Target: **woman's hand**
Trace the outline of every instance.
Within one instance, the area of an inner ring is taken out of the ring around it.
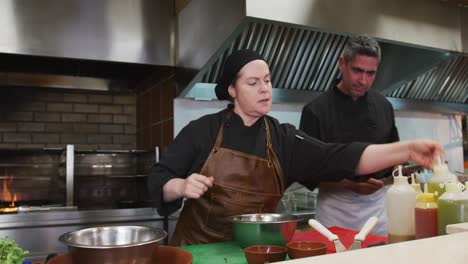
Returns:
[[[408,145],[409,155],[409,160],[414,161],[428,168],[432,169],[435,161],[438,156],[442,157],[444,152],[444,151],[440,145],[433,141],[427,140],[418,140],[416,141],[409,141],[409,147]]]
[[[200,174],[192,173],[188,178],[184,180],[184,183],[181,190],[182,196],[186,198],[197,199],[201,197],[208,189],[209,188],[213,186],[214,177],[208,177]]]
[[[370,174],[383,169],[408,161],[412,161],[429,168],[433,168],[436,157],[443,155],[443,149],[436,141],[428,140],[413,140],[409,141],[403,141],[386,144],[374,144],[367,147],[362,154],[356,169],[356,174],[361,175]]]
[[[194,173],[185,179],[179,178],[175,178],[168,181],[163,187],[163,196],[165,202],[170,202],[182,198],[197,199],[201,197],[209,188],[213,186],[214,178],[195,173]]]

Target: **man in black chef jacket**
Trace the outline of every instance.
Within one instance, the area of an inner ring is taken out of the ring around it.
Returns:
[[[381,55],[381,49],[376,40],[366,35],[357,35],[349,39],[338,62],[341,75],[341,79],[337,81],[325,92],[306,105],[303,109],[300,125],[300,129],[310,135],[326,142],[343,143],[355,142],[384,143],[399,141],[398,131],[395,125],[393,108],[386,98],[379,93],[371,90],[379,66]],[[359,176],[349,177],[338,182],[324,182],[319,185],[316,211],[318,220],[326,226],[338,226],[356,230],[359,230],[369,217],[376,216],[380,219],[373,231],[374,234],[387,236],[387,227],[385,211],[385,201],[386,185],[391,177],[391,168],[384,170],[365,177]]]

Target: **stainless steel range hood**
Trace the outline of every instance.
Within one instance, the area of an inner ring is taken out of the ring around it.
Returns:
[[[124,76],[129,71],[135,71],[147,65],[152,66],[171,67],[175,65],[173,44],[174,20],[174,7],[172,1],[132,0],[105,0],[101,1],[87,0],[72,0],[68,1],[52,0],[35,1],[21,0],[0,0],[0,59],[4,62],[0,74],[1,86],[26,86],[81,89],[108,90],[117,86],[124,87],[131,76]],[[115,64],[122,74],[118,77],[111,74],[95,74],[96,70],[102,73],[107,69],[115,71]],[[15,64],[16,70],[7,69],[12,60]],[[37,63],[40,59],[44,63]]]
[[[234,50],[246,48],[256,50],[262,54],[270,64],[274,87],[274,102],[306,102],[330,87],[333,81],[339,77],[337,61],[350,34],[337,32],[301,25],[245,16],[231,33],[203,66],[193,80],[185,89],[180,96],[200,100],[216,100],[213,88],[221,72],[221,66],[228,55]],[[468,57],[462,53],[396,41],[377,38],[382,46],[383,56],[378,75],[373,88],[388,97],[397,109],[407,109],[442,112],[461,112],[468,113]],[[192,64],[182,57],[179,64]],[[226,27],[230,25],[220,25]]]

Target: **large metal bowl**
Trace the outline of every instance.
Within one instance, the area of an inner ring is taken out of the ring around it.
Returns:
[[[146,264],[153,263],[155,258],[154,254],[157,250],[160,241],[164,239],[167,235],[165,231],[161,229],[142,226],[106,226],[102,227],[96,227],[84,229],[67,233],[59,237],[59,241],[67,245],[71,254],[74,264],[82,263],[91,264]]]
[[[268,214],[265,213],[261,214],[247,214],[232,216],[228,218],[233,224],[234,239],[242,248],[254,245],[274,245],[285,246],[291,239],[296,229],[297,223],[301,219],[298,217],[293,215],[283,214]]]

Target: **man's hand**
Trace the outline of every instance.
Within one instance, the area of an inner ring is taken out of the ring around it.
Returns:
[[[344,188],[352,191],[359,194],[366,195],[372,194],[380,189],[384,186],[384,182],[373,178],[369,178],[367,182],[355,182],[345,179],[344,178],[341,182],[340,180],[340,185]]]

